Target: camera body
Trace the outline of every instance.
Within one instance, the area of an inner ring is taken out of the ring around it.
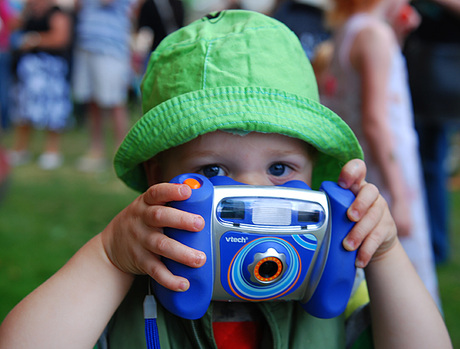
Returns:
[[[243,184],[222,176],[207,178],[198,174],[182,174],[170,182],[190,184],[192,191],[191,197],[185,201],[171,202],[170,206],[200,215],[205,219],[205,228],[198,233],[168,228],[164,228],[165,234],[193,248],[203,251],[207,257],[205,265],[200,268],[191,268],[165,258],[164,263],[173,274],[182,276],[190,280],[190,288],[184,292],[174,292],[152,281],[154,292],[162,305],[171,312],[183,318],[194,319],[202,317],[212,301],[298,301],[307,312],[316,317],[329,318],[340,315],[345,309],[351,293],[356,273],[355,263],[356,251],[346,251],[341,243],[354,224],[346,217],[346,211],[355,198],[353,194],[332,182],[323,182],[319,192],[311,189],[302,181],[291,181],[279,186],[255,186]]]

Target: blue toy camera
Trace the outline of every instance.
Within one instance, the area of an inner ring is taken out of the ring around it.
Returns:
[[[165,288],[153,281],[154,292],[162,305],[171,312],[183,318],[194,319],[202,317],[212,301],[256,301],[297,300],[310,315],[322,318],[330,318],[340,315],[345,309],[351,294],[356,272],[355,264],[356,252],[345,251],[341,243],[354,224],[346,216],[347,209],[354,200],[354,194],[332,182],[323,182],[320,191],[313,191],[302,181],[292,181],[280,186],[253,186],[239,183],[227,177],[213,177],[209,179],[198,174],[182,174],[170,182],[189,184],[192,188],[192,196],[184,201],[172,202],[170,206],[200,215],[206,220],[205,228],[199,233],[165,228],[165,234],[189,246],[204,252],[208,258],[205,265],[197,269],[188,267],[168,259],[163,261],[173,274],[182,276],[190,280],[190,288],[185,292],[176,292]]]

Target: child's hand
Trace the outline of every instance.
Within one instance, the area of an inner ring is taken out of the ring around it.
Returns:
[[[348,250],[355,250],[359,248],[356,261],[356,266],[360,268],[365,268],[372,259],[376,259],[383,255],[395,245],[396,239],[396,227],[386,202],[379,192],[376,186],[365,181],[366,167],[363,161],[355,159],[348,162],[342,169],[339,179],[339,185],[344,188],[350,189],[357,197],[348,210],[348,218],[356,223],[343,242],[344,247]]]
[[[102,233],[102,239],[107,256],[115,266],[126,273],[137,274],[148,274],[158,282],[167,288],[177,291],[184,291],[188,289],[190,283],[186,279],[172,274],[161,261],[160,256],[168,258],[191,267],[200,267],[205,263],[206,257],[204,253],[190,248],[163,234],[163,227],[168,227],[190,231],[192,234],[203,229],[205,220],[200,216],[164,206],[167,202],[184,200],[190,197],[191,189],[186,185],[181,185],[166,183],[162,183],[152,186],[135,200],[112,220]]]

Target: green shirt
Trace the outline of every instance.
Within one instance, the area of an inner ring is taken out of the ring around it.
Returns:
[[[331,348],[346,348],[347,338],[349,331],[344,314],[331,319],[318,319],[305,312],[298,302],[281,302],[265,302],[257,303],[258,308],[265,319],[266,335],[261,347],[279,349],[314,348],[326,349]],[[120,306],[109,324],[107,331],[107,338],[110,349],[119,349],[146,348],[143,311],[143,302],[147,289],[147,282],[145,277],[138,277],[127,296]],[[185,320],[170,313],[158,304],[158,316],[157,320],[161,349],[217,348],[214,340],[212,328],[212,314],[213,308],[212,303],[210,307],[202,318],[197,320]],[[352,335],[358,338],[352,348],[373,348],[369,341],[368,330],[361,336]]]

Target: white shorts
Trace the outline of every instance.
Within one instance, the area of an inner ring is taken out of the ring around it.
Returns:
[[[79,49],[75,49],[74,54],[72,81],[73,94],[76,102],[85,103],[92,101],[96,102],[100,107],[112,107],[126,103],[128,92],[130,72],[130,64],[129,60],[123,60],[119,58],[102,54],[94,53]]]

